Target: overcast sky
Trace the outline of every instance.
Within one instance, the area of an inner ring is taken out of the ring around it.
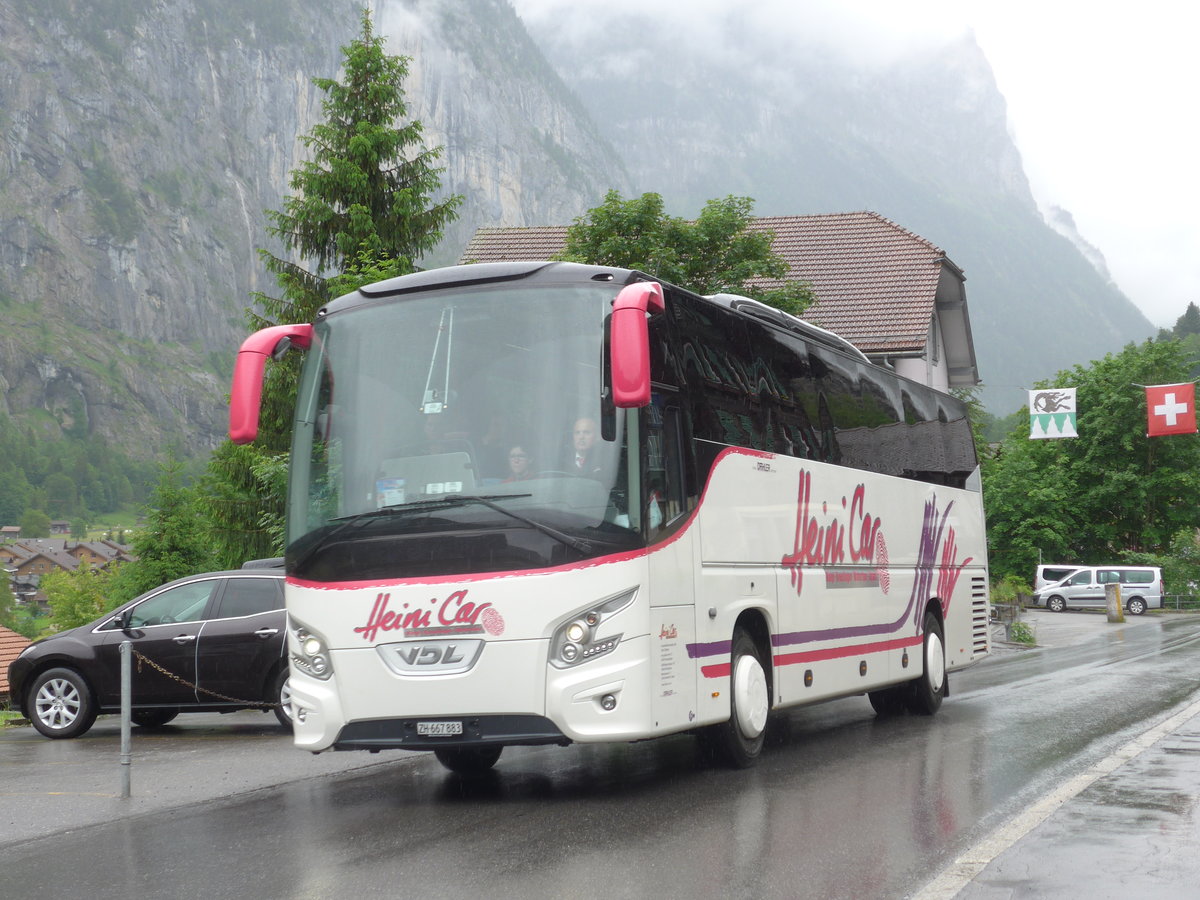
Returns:
[[[1155,325],[1171,326],[1191,301],[1200,304],[1200,96],[1200,8],[1182,0],[1142,0],[1123,4],[1076,0],[913,0],[901,4],[891,0],[511,0],[518,13],[529,18],[552,16],[559,27],[568,27],[573,18],[604,9],[650,10],[711,38],[719,32],[718,20],[732,11],[760,22],[773,34],[791,30],[808,41],[818,37],[859,59],[885,59],[972,32],[990,62],[1008,106],[1010,127],[1038,202],[1070,210],[1083,237],[1101,250],[1118,285]]]

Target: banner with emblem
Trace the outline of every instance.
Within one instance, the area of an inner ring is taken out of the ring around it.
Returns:
[[[1076,388],[1066,388],[1064,389],[1042,389],[1029,391],[1030,439],[1064,438],[1077,437],[1076,424]]]
[[[1195,407],[1195,383],[1176,384],[1149,386],[1145,387],[1147,404],[1147,436],[1152,437],[1179,434],[1197,433],[1197,417]]]

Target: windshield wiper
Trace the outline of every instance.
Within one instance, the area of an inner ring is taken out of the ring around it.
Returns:
[[[451,494],[436,498],[386,506],[330,520],[341,524],[323,538],[323,545],[346,529],[362,521],[400,514],[411,511],[463,506],[472,503],[478,503],[529,526],[584,554],[590,554],[593,550],[591,543],[506,508],[495,501],[503,499],[526,498],[533,495],[528,493],[506,493],[489,495]]]
[[[464,502],[475,501],[525,524],[539,531],[584,554],[589,554],[593,551],[590,543],[501,506],[494,501],[501,498],[522,497],[528,497],[532,494],[503,494],[490,496],[476,495],[454,495]]]

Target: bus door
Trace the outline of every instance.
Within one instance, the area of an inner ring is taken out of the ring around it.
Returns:
[[[667,729],[687,722],[696,709],[697,674],[686,647],[695,641],[695,618],[694,607],[696,556],[691,534],[686,530],[689,510],[685,489],[685,467],[682,411],[675,390],[655,388],[650,402],[630,423],[638,430],[630,436],[630,446],[640,446],[641,497],[641,527],[649,548],[648,567],[650,611],[652,708],[657,727]]]

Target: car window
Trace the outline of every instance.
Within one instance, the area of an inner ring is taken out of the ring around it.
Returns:
[[[1050,582],[1056,582],[1066,577],[1076,570],[1073,568],[1047,568],[1043,570],[1043,579]]]
[[[131,612],[130,622],[131,628],[196,621],[201,619],[214,589],[219,582],[218,578],[186,583],[164,591],[136,605]]]
[[[1068,583],[1074,585],[1089,584],[1091,581],[1091,574],[1090,570],[1080,570],[1070,578]]]
[[[268,578],[248,578],[230,577],[227,582],[216,618],[229,618],[247,616],[283,608],[283,598],[280,579]]]
[[[1155,573],[1151,571],[1133,570],[1126,570],[1123,574],[1123,579],[1125,583],[1136,584],[1151,584],[1155,579]]]
[[[1098,580],[1100,584],[1119,583],[1121,579],[1121,573],[1117,570],[1102,570],[1098,572]]]

